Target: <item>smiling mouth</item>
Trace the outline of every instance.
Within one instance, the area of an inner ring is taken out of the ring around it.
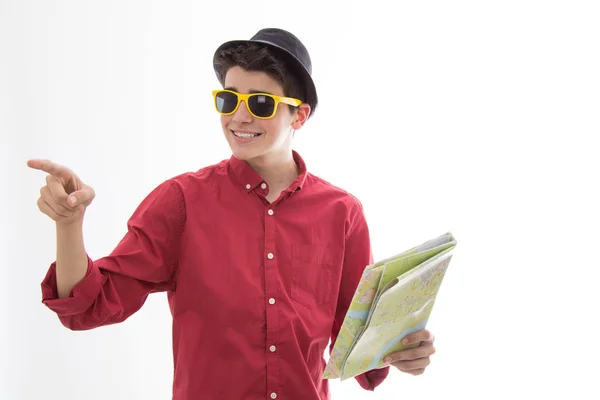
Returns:
[[[261,135],[261,133],[240,132],[238,132],[231,130],[232,134],[237,137],[243,139],[249,139],[257,137]]]

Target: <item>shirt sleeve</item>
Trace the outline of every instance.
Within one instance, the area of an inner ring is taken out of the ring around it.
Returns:
[[[369,230],[362,206],[359,202],[359,208],[352,221],[346,235],[345,249],[340,290],[331,336],[330,352],[332,350],[353,297],[365,267],[373,263],[372,249],[371,248]],[[389,367],[385,367],[380,369],[372,370],[354,377],[361,387],[367,390],[372,391],[385,380],[389,372]]]
[[[42,293],[42,302],[50,309],[55,312],[63,325],[71,330],[86,330],[123,321],[141,308],[150,293],[170,290],[174,290],[175,282],[174,277],[178,261],[180,241],[185,222],[185,205],[180,186],[174,180],[167,180],[156,188],[142,201],[128,221],[127,232],[115,248],[109,255],[94,261],[88,256],[87,274],[72,290],[69,297],[58,298],[56,282],[56,260],[51,264],[41,285]]]

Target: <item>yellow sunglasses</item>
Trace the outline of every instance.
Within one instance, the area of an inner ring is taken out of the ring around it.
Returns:
[[[243,94],[230,90],[216,90],[212,91],[215,107],[218,112],[224,115],[230,115],[234,113],[238,110],[241,101],[244,101],[250,114],[256,118],[261,119],[271,119],[275,114],[279,103],[282,103],[297,107],[302,104],[301,100],[293,98],[280,96],[264,93],[257,93]]]

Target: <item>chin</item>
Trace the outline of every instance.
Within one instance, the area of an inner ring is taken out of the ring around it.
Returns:
[[[235,145],[235,144],[231,145],[230,143],[230,148],[233,155],[237,158],[241,160],[247,161],[255,158],[261,155],[260,149],[245,149]]]
[[[237,151],[234,149],[232,149],[232,154],[237,158],[241,160],[247,161],[253,158],[253,156],[246,151]]]

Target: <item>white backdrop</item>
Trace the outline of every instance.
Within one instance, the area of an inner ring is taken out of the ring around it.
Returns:
[[[599,334],[597,296],[599,225],[600,39],[599,10],[594,1],[441,1],[393,2],[385,0],[276,2],[272,1],[48,1],[0,0],[0,150],[1,160],[0,399],[169,399],[172,384],[171,321],[165,294],[151,295],[143,309],[122,324],[85,332],[70,332],[41,302],[40,283],[56,253],[54,222],[37,210],[36,202],[45,174],[26,168],[27,158],[48,158],[72,168],[98,195],[87,212],[84,227],[86,249],[94,259],[109,253],[125,232],[127,219],[146,194],[163,180],[230,157],[209,92],[219,86],[210,64],[215,47],[228,39],[249,38],[262,27],[280,27],[295,33],[309,48],[321,101],[314,118],[296,135],[296,147],[314,173],[355,194],[365,204],[376,259],[386,257],[450,230],[460,242],[439,294],[428,327],[436,337],[437,352],[425,374],[416,378],[396,371],[373,393],[362,390],[355,381],[331,382],[333,399],[419,399],[592,398],[598,395]]]

